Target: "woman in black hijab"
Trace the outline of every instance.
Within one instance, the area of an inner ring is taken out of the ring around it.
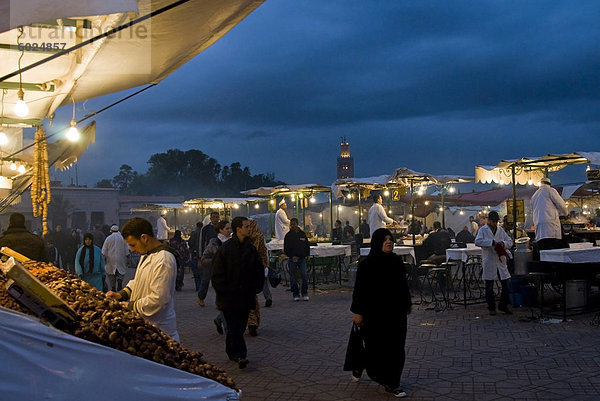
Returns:
[[[399,398],[406,397],[406,393],[400,387],[400,380],[405,360],[405,342],[407,330],[407,315],[411,313],[411,297],[406,276],[406,271],[402,258],[393,253],[394,239],[390,231],[382,227],[373,233],[371,240],[371,249],[368,257],[359,263],[350,310],[354,313],[353,322],[360,327],[364,337],[366,352],[366,368],[368,376],[373,380],[385,386],[385,391]],[[353,371],[353,381],[358,381],[362,373],[361,371]]]

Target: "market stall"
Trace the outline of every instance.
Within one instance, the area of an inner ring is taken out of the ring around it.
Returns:
[[[297,185],[281,185],[273,187],[262,187],[243,191],[242,194],[248,196],[260,197],[268,199],[270,218],[270,232],[272,237],[274,230],[274,222],[273,213],[277,210],[278,198],[284,198],[289,197],[290,201],[294,203],[296,217],[306,232],[306,224],[305,213],[307,208],[312,204],[316,202],[316,195],[322,193],[327,193],[329,202],[330,227],[333,228],[332,193],[331,188],[318,184],[299,184]],[[326,238],[321,239],[326,240]]]

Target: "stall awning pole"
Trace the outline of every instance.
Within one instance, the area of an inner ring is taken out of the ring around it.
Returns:
[[[442,216],[442,228],[445,229],[446,229],[445,222],[445,215],[444,200],[444,196],[445,186],[443,183],[441,186],[441,198]]]
[[[330,238],[333,242],[333,207],[332,196],[332,192],[329,192],[329,200],[330,218]]]
[[[361,203],[361,189],[359,185],[358,190],[358,223],[357,227],[360,227],[361,223],[362,212]]]
[[[516,248],[517,230],[517,207],[516,202],[517,198],[516,193],[516,174],[515,167],[514,163],[511,167],[512,186],[513,204],[513,209],[512,213],[513,221],[513,248]]]
[[[276,198],[275,198],[271,196],[269,203],[269,217],[270,237],[273,238],[274,236],[274,224],[273,211],[274,209],[277,205]],[[274,204],[270,201],[274,199],[276,199],[275,200]]]
[[[411,209],[411,223],[412,241],[414,247],[416,245],[415,232],[414,234],[415,225],[414,204],[413,194],[414,192],[414,185],[412,177],[410,180],[410,189],[411,193],[410,197]]]

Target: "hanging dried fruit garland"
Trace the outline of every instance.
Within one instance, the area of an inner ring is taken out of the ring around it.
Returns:
[[[51,199],[47,144],[47,140],[43,129],[39,128],[35,133],[34,142],[34,152],[33,175],[33,180],[31,190],[31,195],[33,211],[33,216],[36,217],[42,216],[43,235],[46,235],[48,231],[47,224],[47,217],[48,205]]]

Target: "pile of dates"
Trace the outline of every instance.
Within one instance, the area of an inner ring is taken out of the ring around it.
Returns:
[[[117,301],[107,297],[100,291],[86,282],[68,273],[49,264],[33,261],[22,263],[26,268],[74,310],[79,318],[72,327],[66,331],[80,338],[117,349],[130,354],[214,380],[237,391],[234,381],[221,369],[204,361],[202,353],[190,351],[171,338],[156,326],[145,320],[136,312],[126,309]],[[0,286],[0,305],[20,311],[24,311],[6,292],[4,284]],[[3,278],[0,272],[0,284]]]

